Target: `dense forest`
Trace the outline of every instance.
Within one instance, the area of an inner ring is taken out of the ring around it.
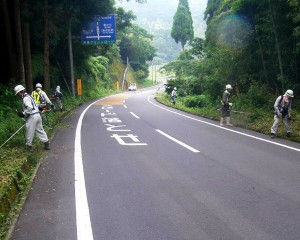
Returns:
[[[75,95],[74,83],[77,78],[83,80],[84,89],[92,92],[99,88],[113,88],[116,82],[121,80],[111,68],[116,69],[116,62],[122,64],[127,62],[127,58],[133,61],[132,66],[138,80],[146,79],[148,75],[148,66],[146,62],[152,60],[155,55],[155,49],[151,46],[152,36],[139,26],[133,24],[132,21],[136,18],[134,14],[119,7],[115,7],[115,1],[108,0],[68,1],[47,1],[17,0],[11,1],[3,0],[0,5],[1,13],[0,29],[2,33],[1,44],[1,55],[5,60],[1,67],[0,83],[4,86],[12,86],[18,84],[25,84],[27,91],[31,92],[37,82],[41,83],[47,93],[52,92],[56,85],[62,85],[62,89],[68,93]],[[96,15],[105,16],[109,14],[116,14],[117,44],[85,45],[81,44],[81,36],[82,26],[91,22]],[[133,41],[133,36],[135,36],[138,41]],[[136,0],[136,2],[145,2],[142,0]]]
[[[243,97],[248,104],[254,106],[262,106],[275,96],[284,93],[286,89],[292,89],[297,97],[300,91],[300,4],[298,0],[275,1],[265,0],[260,1],[254,0],[217,0],[209,0],[205,13],[205,18],[207,25],[205,40],[200,38],[195,38],[189,43],[192,48],[182,52],[177,61],[172,62],[165,67],[166,70],[175,72],[177,77],[175,84],[179,86],[181,95],[203,95],[215,101],[227,82],[233,84],[236,96]]]
[[[99,1],[91,0],[87,2],[77,1],[49,1],[16,0],[12,1],[2,1],[0,6],[2,14],[0,28],[3,35],[1,39],[1,55],[5,60],[1,67],[1,73],[0,81],[3,86],[12,85],[23,82],[30,93],[36,82],[42,82],[47,93],[58,84],[74,94],[71,83],[77,78],[83,79],[87,89],[98,81],[98,85],[110,88],[114,86],[115,81],[120,81],[109,68],[116,60],[126,63],[128,58],[139,79],[145,79],[148,75],[148,68],[147,61],[152,60],[156,55],[156,49],[152,46],[153,36],[137,25],[132,23],[137,17],[131,12],[115,6],[115,1],[105,0]],[[167,65],[165,69],[176,73],[178,82],[181,86],[181,94],[196,95],[208,93],[214,99],[218,96],[225,83],[229,82],[234,85],[235,93],[239,96],[248,92],[259,93],[264,97],[268,94],[279,94],[290,88],[294,90],[296,96],[299,95],[300,83],[299,77],[300,33],[300,3],[296,0],[289,0],[274,2],[267,0],[260,1],[254,0],[224,1],[208,0],[205,15],[207,26],[205,39],[197,37],[193,38],[187,38],[189,44],[187,49],[181,52],[178,60]],[[94,15],[105,15],[115,13],[117,17],[117,44],[90,46],[81,45],[81,26],[92,20]],[[71,71],[70,61],[74,61],[74,70]],[[70,56],[70,47],[72,51],[72,60]]]

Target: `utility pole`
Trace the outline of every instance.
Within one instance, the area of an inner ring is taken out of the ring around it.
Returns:
[[[153,60],[151,61],[152,71],[152,83],[154,86],[153,82],[154,84],[154,78],[153,65]]]
[[[154,83],[156,84],[157,75],[156,74],[156,65],[154,65],[155,67],[155,79]]]
[[[125,83],[127,73],[129,66],[129,59],[127,56],[127,63],[126,68],[124,72],[122,85],[121,89],[123,90],[124,86],[124,81]]]

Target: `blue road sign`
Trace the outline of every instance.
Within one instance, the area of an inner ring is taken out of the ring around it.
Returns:
[[[109,15],[105,17],[99,16],[95,16],[94,20],[89,26],[83,27],[82,34],[81,38],[82,44],[86,45],[105,44],[115,43],[116,41],[116,32],[115,15]]]

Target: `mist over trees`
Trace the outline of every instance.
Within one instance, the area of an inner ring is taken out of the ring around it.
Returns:
[[[181,53],[178,60],[167,65],[166,69],[176,73],[176,84],[181,87],[181,93],[195,95],[204,94],[210,98],[216,100],[226,84],[230,82],[234,87],[234,94],[239,97],[244,97],[249,103],[258,106],[268,103],[270,98],[275,95],[284,93],[288,89],[293,89],[297,97],[300,92],[300,50],[299,45],[300,33],[299,29],[300,23],[299,1],[276,1],[264,0],[260,1],[246,0],[237,1],[233,0],[223,0],[217,1],[209,0],[205,13],[207,29],[204,41],[196,37],[192,42],[192,48]]]
[[[128,10],[132,10],[137,17],[135,21],[140,26],[144,28],[153,35],[153,45],[157,50],[157,56],[155,57],[153,62],[156,64],[164,64],[171,61],[175,60],[179,55],[182,49],[180,42],[178,45],[171,36],[171,31],[173,23],[173,18],[176,12],[178,5],[179,0],[170,0],[166,1],[156,0],[149,0],[143,5],[132,2],[123,2],[122,4],[118,4]],[[198,37],[204,37],[205,35],[206,24],[204,20],[204,13],[206,6],[206,1],[193,0],[189,0],[189,4],[193,23],[194,35]]]

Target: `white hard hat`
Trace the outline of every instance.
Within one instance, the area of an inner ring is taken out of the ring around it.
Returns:
[[[177,90],[176,86],[175,88],[174,86],[174,90]]]
[[[226,89],[232,89],[232,86],[229,84],[227,84],[226,87]]]
[[[60,86],[57,86],[56,89],[59,90],[60,90]]]
[[[26,89],[21,85],[18,85],[14,88],[15,94],[16,95],[20,92]]]
[[[286,96],[293,98],[294,96],[294,95],[293,91],[289,89],[289,91],[288,89],[285,93]]]
[[[36,84],[36,88],[42,88],[42,84],[38,83]]]

